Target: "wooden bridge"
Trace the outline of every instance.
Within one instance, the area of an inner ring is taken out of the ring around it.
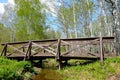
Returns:
[[[93,37],[89,38],[84,38],[66,39],[61,39],[43,40],[33,41],[17,42],[1,44],[3,46],[3,50],[2,51],[1,56],[4,56],[10,59],[24,60],[28,60],[32,61],[35,60],[39,60],[40,63],[42,63],[42,60],[48,58],[53,58],[59,63],[59,67],[60,69],[62,65],[62,61],[65,61],[67,63],[68,60],[73,59],[80,59],[95,60],[100,59],[102,64],[103,64],[103,59],[115,55],[114,50],[114,37]]]

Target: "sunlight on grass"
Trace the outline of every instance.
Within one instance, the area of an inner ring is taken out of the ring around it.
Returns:
[[[105,62],[104,67],[101,66],[99,61],[94,62],[94,63],[83,65],[72,66],[63,68],[62,70],[58,71],[60,74],[64,75],[64,80],[110,80],[114,75],[114,80],[118,78],[118,75],[120,75],[120,58],[118,57],[114,57],[116,58],[110,58],[105,60]]]

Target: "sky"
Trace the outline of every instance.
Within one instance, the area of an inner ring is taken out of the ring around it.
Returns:
[[[4,11],[4,4],[2,3],[0,3],[0,13],[1,15]]]
[[[14,5],[14,0],[0,0],[0,14],[4,13],[4,5],[9,3],[10,4]]]
[[[40,0],[42,4],[43,3],[47,5],[48,7],[49,5],[50,10],[55,13],[56,11],[55,10],[55,6],[54,5],[56,4],[56,0]],[[0,13],[3,13],[4,11],[4,5],[9,3],[10,4],[14,5],[14,0],[0,0]]]
[[[0,0],[0,3],[7,3],[9,1],[7,0]]]
[[[47,11],[48,14],[52,14],[52,16],[47,15],[48,20],[51,20],[49,21],[46,23],[49,24],[49,25],[54,27],[54,29],[58,29],[57,28],[56,24],[50,24],[53,22],[54,22],[55,19],[56,21],[56,16],[57,12],[56,9],[57,11],[56,6],[56,5],[59,6],[61,6],[60,1],[61,0],[40,0],[41,2],[42,3],[47,5],[50,11],[51,12]],[[0,15],[2,15],[3,14],[5,10],[4,9],[4,5],[9,4],[15,5],[14,4],[14,0],[0,0]],[[95,20],[97,16],[98,15],[93,15],[96,16],[92,19]],[[93,1],[96,3],[96,0]],[[66,0],[64,1],[68,1],[70,0]],[[48,22],[52,22],[50,23],[48,23]]]
[[[48,8],[49,8],[50,12],[49,11],[47,11],[48,14],[52,14],[52,16],[56,17],[56,15],[55,14],[57,14],[56,12],[57,12],[55,8],[56,3],[58,5],[60,6],[60,5],[57,0],[40,0],[42,4],[42,3],[48,6]],[[4,13],[5,10],[4,10],[4,5],[6,5],[6,4],[12,4],[14,6],[14,0],[0,0],[0,15],[2,15]],[[52,21],[53,20],[53,17],[51,17],[48,15],[47,18]],[[50,26],[53,26],[54,27],[54,29],[57,29],[55,28],[54,24],[51,24],[47,22],[47,24],[50,24]],[[50,12],[53,12],[53,13],[50,13]],[[54,14],[55,13],[55,14]]]

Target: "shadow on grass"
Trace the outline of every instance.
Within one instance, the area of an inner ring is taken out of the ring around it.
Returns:
[[[33,65],[35,67],[45,69],[57,70],[58,68],[58,63],[52,60],[46,60],[42,62],[42,64],[38,62],[34,62]],[[70,60],[66,63],[65,61],[62,61],[62,68],[68,66],[68,67],[71,66],[82,66],[90,64],[95,62],[98,60]]]
[[[80,60],[76,60],[78,61],[74,61],[67,63],[69,64],[65,64],[63,63],[64,66],[79,66],[77,65],[82,66],[87,65],[93,63],[94,63],[99,60],[86,60],[82,61]]]

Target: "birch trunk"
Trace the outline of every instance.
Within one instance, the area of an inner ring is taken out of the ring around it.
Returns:
[[[76,19],[76,15],[75,10],[76,12],[75,6],[75,2],[76,1],[72,0],[73,6],[73,22],[74,28],[75,38],[79,37],[78,36],[77,31]]]
[[[62,15],[62,20],[64,27],[65,28],[63,28],[67,39],[68,37],[69,39],[68,31],[68,27],[67,29],[68,25],[67,27],[66,24],[64,16],[64,12],[62,11],[61,17]],[[63,0],[60,0],[61,4],[62,6],[63,4]]]
[[[107,36],[110,36],[110,31],[108,30],[110,30],[107,22],[107,18],[104,5],[103,0],[99,0],[99,4],[101,9],[101,13],[103,16],[104,22],[105,22],[104,26],[105,30],[105,34],[103,35]]]
[[[114,3],[115,7],[113,11],[113,15],[114,17],[113,16],[114,21],[115,35],[115,46],[117,55],[120,55],[120,0],[114,0]]]
[[[89,7],[90,7],[89,2],[88,0],[87,1],[87,5],[89,9],[88,8],[89,20],[89,26],[90,32],[90,36],[93,37],[93,33],[92,24],[91,15],[91,11]]]
[[[115,39],[115,43],[116,55],[120,55],[120,0],[105,0],[109,3],[111,3],[112,12],[113,20],[113,30]]]

